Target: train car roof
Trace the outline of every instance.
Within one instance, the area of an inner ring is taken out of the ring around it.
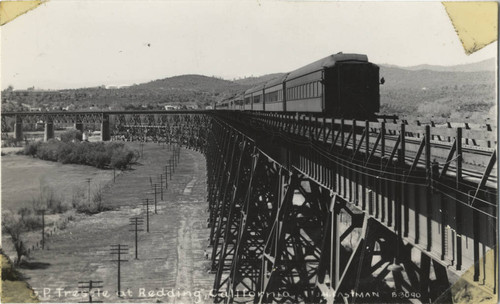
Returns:
[[[258,85],[249,89],[246,92],[245,90],[245,95],[248,94],[250,94],[256,92],[260,90],[260,91],[263,90],[264,86],[264,84],[259,84],[261,85]]]
[[[287,80],[290,80],[307,74],[327,68],[333,67],[337,62],[350,61],[368,62],[367,56],[363,54],[351,54],[337,53],[324,58],[302,67],[289,73]]]
[[[289,74],[290,73],[285,73],[285,74],[279,77],[275,78],[271,80],[265,84],[265,88],[267,88],[272,87],[276,85],[281,84],[286,80]]]

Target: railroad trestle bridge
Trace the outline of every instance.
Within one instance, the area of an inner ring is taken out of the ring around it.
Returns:
[[[211,271],[215,274],[213,293],[215,302],[253,302],[258,303],[281,302],[325,303],[342,302],[450,302],[456,295],[452,286],[471,284],[493,298],[497,298],[498,287],[497,242],[497,176],[496,131],[472,130],[465,127],[442,127],[427,125],[410,125],[404,122],[374,122],[337,119],[306,115],[227,111],[144,112],[2,113],[2,133],[8,132],[9,120],[13,120],[14,137],[22,139],[22,123],[45,123],[45,139],[54,138],[53,123],[73,123],[75,128],[83,130],[83,123],[101,123],[101,139],[138,140],[176,142],[204,153],[207,160]]]

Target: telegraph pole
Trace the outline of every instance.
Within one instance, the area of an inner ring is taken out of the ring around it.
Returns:
[[[160,184],[159,186],[161,195],[161,199],[163,202],[163,176],[164,175],[160,174]]]
[[[120,277],[121,273],[120,272],[121,262],[125,262],[129,260],[123,260],[122,261],[121,256],[127,254],[128,252],[128,245],[116,244],[118,245],[111,245],[111,252],[109,252],[113,255],[117,255],[117,259],[112,261],[116,261],[118,264],[117,280],[118,292],[118,297],[120,297],[121,292]]]
[[[141,217],[134,217],[130,218],[130,225],[133,226],[132,232],[135,231],[135,259],[138,259],[138,231],[143,231],[143,230],[138,228],[138,226],[143,225],[143,218]]]
[[[147,231],[149,234],[149,199],[147,198],[143,200],[143,205],[146,206],[146,223]]]
[[[79,289],[83,289],[81,292],[82,294],[88,290],[88,294],[89,298],[87,302],[79,302],[82,303],[102,303],[102,301],[94,301],[92,298],[92,289],[96,289],[99,290],[103,288],[103,281],[97,281],[89,280],[91,281],[86,281],[78,282],[78,287]]]
[[[44,249],[45,239],[45,222],[44,217],[45,219],[45,213],[46,209],[39,209],[38,211],[41,213],[42,217],[42,238],[41,245],[42,249]]]
[[[165,189],[168,189],[168,166],[165,165]]]
[[[157,184],[154,184],[154,213],[157,214]]]

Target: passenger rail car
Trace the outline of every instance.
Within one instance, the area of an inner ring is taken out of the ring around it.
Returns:
[[[251,88],[246,91],[244,96],[245,102],[245,110],[264,111],[264,97],[263,93],[264,85],[261,85]]]
[[[243,96],[243,110],[257,111],[307,113],[320,113],[332,117],[337,117],[363,119],[374,119],[380,107],[379,84],[379,66],[369,62],[366,55],[337,53],[314,62],[261,85],[248,89]],[[240,110],[236,103],[232,101],[220,108]]]
[[[214,104],[213,108],[217,110],[244,110],[243,103],[243,95],[231,98],[220,101]]]
[[[264,106],[266,111],[286,111],[285,94],[285,87],[284,83],[286,79],[289,74],[285,74],[285,75],[279,78],[272,80],[265,84],[263,91],[264,95]]]

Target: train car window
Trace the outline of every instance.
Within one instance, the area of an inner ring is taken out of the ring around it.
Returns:
[[[278,99],[278,92],[276,91],[274,92],[273,92],[266,94],[267,98],[266,97],[266,102],[276,102]]]

